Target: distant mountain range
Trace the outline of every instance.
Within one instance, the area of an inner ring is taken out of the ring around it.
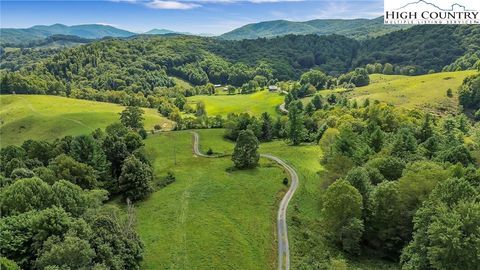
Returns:
[[[214,36],[211,34],[194,34],[186,32],[179,32],[166,29],[153,29],[144,33],[137,33],[117,28],[112,26],[100,24],[91,24],[68,26],[61,24],[56,24],[52,25],[39,25],[28,28],[0,28],[0,44],[4,45],[27,46],[37,46],[37,44],[42,43],[42,44],[51,40],[50,38],[54,36],[58,39],[64,36],[75,36],[79,38],[92,40],[99,39],[106,37],[116,37],[125,38],[141,34],[152,35],[187,35],[210,36]]]
[[[234,40],[264,38],[271,38],[290,34],[303,35],[307,34],[328,35],[333,34],[342,35],[360,40],[383,35],[391,32],[409,27],[408,25],[384,25],[383,20],[383,16],[375,19],[353,19],[349,20],[337,19],[314,20],[303,22],[296,22],[283,20],[262,22],[246,25],[232,31],[219,36],[219,38],[229,40]],[[39,25],[28,28],[21,29],[13,28],[0,28],[0,44],[5,45],[33,46],[52,36],[58,35],[69,36],[76,36],[80,38],[93,40],[108,37],[117,37],[124,38],[134,36],[140,34],[117,28],[112,26],[99,24],[91,24],[68,26],[61,24],[56,24],[52,25]],[[183,35],[214,36],[210,34],[194,34],[186,32],[179,32],[166,29],[153,29],[149,31],[141,34],[152,35]]]
[[[249,24],[224,34],[219,38],[230,40],[252,39],[261,38],[269,38],[291,34],[303,35],[308,34],[326,35],[335,34],[342,35],[360,40],[372,37],[380,36],[391,32],[410,27],[409,25],[385,25],[383,17],[379,17],[375,19],[321,19],[302,22],[296,22],[283,20],[271,21]]]
[[[149,31],[148,31],[142,34],[155,35],[160,35],[177,34],[183,34],[192,35],[194,34],[183,32],[185,33],[179,32],[178,32],[166,29],[153,29]]]
[[[61,24],[55,24],[53,25],[39,25],[24,29],[10,28],[4,28],[0,29],[1,43],[4,44],[27,44],[32,42],[36,42],[54,35],[63,35],[76,36],[82,38],[93,39],[97,39],[109,36],[110,37],[127,37],[136,35],[136,33],[120,29],[107,25],[91,24],[68,26]]]

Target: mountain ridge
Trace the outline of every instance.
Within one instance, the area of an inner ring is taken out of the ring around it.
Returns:
[[[57,23],[58,24],[46,25],[36,25],[29,28],[1,28],[0,33],[2,37],[1,44],[26,44],[39,41],[54,35],[63,35],[76,36],[80,38],[94,39],[98,39],[106,37],[128,37],[136,35],[136,33],[114,27],[109,25],[97,24],[87,24],[67,26],[63,24]]]
[[[342,35],[360,40],[378,36],[410,27],[405,25],[384,25],[382,16],[374,19],[319,19],[301,22],[282,20],[268,21],[249,24],[220,35],[219,38],[229,40],[253,39],[260,38],[270,38],[292,34],[302,34],[300,35],[311,34],[326,35],[335,34]]]

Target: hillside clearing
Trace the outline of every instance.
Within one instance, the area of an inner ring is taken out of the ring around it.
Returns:
[[[411,109],[415,108],[438,113],[458,113],[458,88],[466,77],[476,74],[478,71],[471,71],[444,72],[418,76],[385,75],[379,74],[374,74],[370,75],[371,81],[370,85],[363,87],[359,87],[352,91],[347,93],[347,97],[355,99],[361,103],[366,99],[383,101],[395,105]],[[334,93],[342,93],[342,90],[328,90],[319,92],[325,96]],[[447,97],[447,89],[452,89],[453,97]]]
[[[0,113],[0,119],[1,123],[0,132],[2,146],[13,144],[20,144],[27,139],[44,140],[51,140],[69,135],[75,135],[86,134],[98,128],[103,129],[110,124],[119,120],[119,114],[124,108],[123,106],[107,103],[74,99],[56,96],[36,95],[0,95],[0,102],[1,106]],[[144,108],[145,126],[146,130],[153,129],[154,125],[159,124],[165,129],[171,129],[172,122],[160,116],[156,110]]]
[[[264,90],[248,95],[227,95],[205,96],[196,96],[188,98],[188,102],[193,105],[200,101],[205,103],[207,112],[209,116],[213,116],[218,115],[225,116],[231,113],[239,113],[246,112],[255,115],[259,115],[264,112],[268,112],[272,115],[276,115],[276,108],[284,101],[284,97],[277,93]]]

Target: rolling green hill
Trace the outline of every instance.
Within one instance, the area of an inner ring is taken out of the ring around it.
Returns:
[[[362,104],[365,99],[376,100],[383,101],[398,106],[410,109],[417,108],[415,109],[427,110],[438,113],[455,113],[459,112],[458,94],[458,89],[465,78],[478,72],[476,71],[460,71],[456,72],[444,72],[426,75],[416,76],[384,75],[376,74],[370,75],[371,81],[370,85],[364,87],[360,87],[350,92],[346,93],[347,97],[356,99]],[[326,96],[332,93],[344,93],[343,90],[328,90],[321,91],[322,95]],[[452,89],[453,97],[447,97],[447,89]]]
[[[29,139],[42,140],[51,140],[68,135],[75,135],[86,134],[98,128],[103,128],[119,119],[119,113],[123,110],[122,106],[106,103],[72,99],[62,97],[50,96],[16,95],[0,95],[0,102],[1,106],[0,113],[0,118],[1,124],[0,129],[1,143],[2,147],[11,144],[20,144],[24,141]],[[152,109],[144,109],[145,113],[145,125],[146,129],[151,129],[157,124],[161,125],[164,129],[169,129],[173,126],[170,121],[160,116],[156,110]]]
[[[0,28],[0,34],[2,37],[1,44],[29,44],[27,43],[38,41],[53,35],[71,35],[91,39],[97,39],[109,36],[114,37],[127,37],[135,35],[135,33],[113,27],[108,25],[92,24],[78,25],[68,26],[61,24],[55,24],[51,25],[39,25],[24,29],[10,28]]]
[[[271,21],[249,24],[224,34],[219,38],[230,40],[252,39],[261,38],[269,38],[291,34],[300,35],[310,34],[325,35],[337,34],[357,39],[365,39],[378,36],[401,29],[409,28],[408,26],[400,25],[384,25],[383,20],[383,16],[375,19],[354,19],[350,20],[338,19],[313,20],[304,22],[296,22],[283,20]]]

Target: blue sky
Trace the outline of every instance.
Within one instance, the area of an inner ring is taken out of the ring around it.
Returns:
[[[161,28],[184,32],[221,34],[249,23],[282,19],[300,21],[315,19],[336,18],[374,18],[382,15],[383,9],[383,0],[359,0],[353,1],[319,0],[315,1],[311,0],[115,0],[93,1],[28,1],[20,0],[8,1],[0,0],[1,27],[24,28],[40,24],[47,25],[57,23],[70,25],[96,23],[109,25],[136,32],[143,32],[155,28]]]

